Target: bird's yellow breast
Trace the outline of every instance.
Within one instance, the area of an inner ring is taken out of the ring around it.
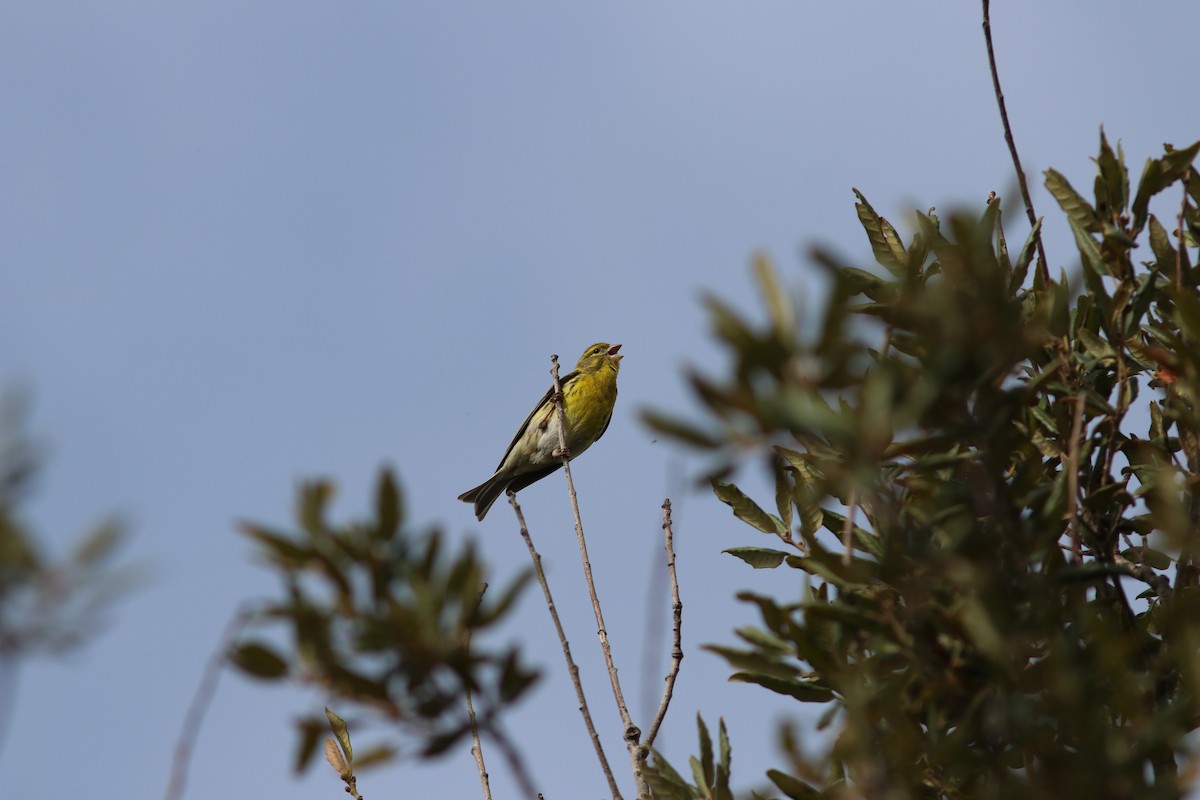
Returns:
[[[610,420],[617,396],[617,370],[614,365],[606,365],[593,373],[580,374],[563,388],[564,400],[564,410],[568,423],[568,448],[572,450],[573,455],[577,455],[593,443],[603,432]]]

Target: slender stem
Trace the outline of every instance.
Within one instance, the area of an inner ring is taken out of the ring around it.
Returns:
[[[682,607],[679,590],[675,563],[676,559],[673,543],[673,532],[671,512],[671,503],[668,497],[662,505],[663,517],[664,545],[667,557],[667,569],[670,581],[673,618],[673,637],[670,668],[666,677],[662,699],[645,739],[645,750],[653,745],[670,703],[683,656],[681,641]]]
[[[624,726],[624,738],[630,757],[632,770],[639,797],[649,795],[649,789],[641,772],[646,750],[640,743],[641,731],[632,721],[619,681],[618,672],[613,659],[601,608],[594,582],[575,489],[569,463],[570,457],[566,441],[567,426],[563,402],[555,402],[559,424],[560,453],[575,521],[575,529],[586,582],[598,628],[598,635],[618,711]],[[557,355],[551,355],[552,366],[551,370],[556,396],[562,396]]]
[[[1028,187],[1008,118],[1004,96],[1000,84],[993,45],[990,22],[989,0],[982,0],[983,18],[983,28],[992,80],[1006,140],[1014,165],[1030,225],[1035,226],[1037,221]],[[1036,236],[1039,275],[1044,282],[1048,283],[1050,278],[1047,261],[1040,232]]]
[[[182,797],[191,755],[204,717],[215,693],[221,671],[228,659],[231,647],[252,618],[251,605],[247,603],[239,607],[222,632],[217,646],[209,660],[185,718],[174,753],[169,783],[164,796],[165,800],[177,800]]]
[[[474,758],[481,783],[484,800],[492,800],[489,777],[483,755],[478,726],[477,718],[473,704],[472,692],[468,683],[464,682],[463,686],[465,695],[466,706],[468,711],[472,741],[471,752]],[[485,582],[480,590],[478,606],[482,604],[483,597],[487,589],[487,585]],[[469,630],[466,636],[467,649],[470,650],[471,634]]]
[[[1083,413],[1087,396],[1081,388],[1076,396],[1069,454],[1067,481],[1068,481],[1067,515],[1073,561],[1077,563],[1081,561],[1081,545],[1078,524],[1078,479],[1080,451],[1083,422]]]
[[[541,557],[535,548],[524,517],[515,494],[509,493],[509,502],[513,507],[519,523],[521,534],[528,548],[538,582],[542,589],[547,606],[557,633],[579,704],[579,709],[614,800],[621,800],[621,795],[603,749],[589,709],[580,678],[579,669],[572,657],[569,644],[555,605],[542,565]]]

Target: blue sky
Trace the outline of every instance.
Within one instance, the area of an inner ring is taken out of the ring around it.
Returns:
[[[645,406],[692,409],[679,374],[685,363],[721,369],[697,297],[708,289],[749,310],[756,303],[746,267],[753,251],[769,250],[797,295],[812,300],[820,281],[801,253],[819,242],[865,264],[870,250],[854,216],[852,185],[908,234],[911,208],[981,206],[990,189],[1006,195],[1011,241],[1026,235],[991,89],[976,3],[461,2],[11,2],[0,5],[0,344],[0,382],[28,388],[49,459],[29,515],[56,553],[107,512],[122,513],[134,533],[126,553],[148,576],[88,647],[65,658],[24,663],[0,756],[0,785],[14,797],[161,797],[180,723],[220,631],[238,603],[277,590],[234,527],[239,518],[286,524],[297,480],[323,474],[340,483],[339,514],[359,515],[381,464],[396,465],[418,527],[438,524],[454,537],[477,536],[501,580],[527,561],[507,508],[478,524],[456,495],[487,477],[527,409],[546,389],[551,352],[570,364],[591,341],[622,341],[621,398],[609,433],[574,468],[610,635],[635,718],[646,721],[665,666],[666,641],[645,654],[647,618],[661,590],[659,503],[674,497],[687,656],[661,746],[678,763],[695,748],[694,713],[729,724],[738,787],[760,786],[784,705],[755,688],[726,684],[724,663],[697,648],[754,619],[732,596],[742,588],[791,593],[790,576],[753,572],[719,551],[758,539],[706,493],[681,490],[698,465],[642,428],[635,416]],[[1200,10],[1190,1],[1044,3],[994,3],[994,29],[1010,116],[1048,231],[1050,261],[1071,271],[1076,258],[1039,174],[1053,165],[1088,193],[1100,126],[1124,145],[1135,181],[1145,158],[1200,137],[1200,116],[1184,94]],[[320,709],[320,698],[224,675],[192,761],[188,798],[341,796],[337,778],[320,766],[298,781],[290,773],[293,716]],[[508,722],[548,799],[603,794],[545,611],[530,591],[505,639],[520,640],[548,678]],[[564,489],[557,475],[522,494],[614,765],[625,763],[579,572]],[[479,787],[466,750],[429,765],[408,763],[362,776],[364,795],[472,797]],[[491,768],[496,796],[516,795],[497,757]]]

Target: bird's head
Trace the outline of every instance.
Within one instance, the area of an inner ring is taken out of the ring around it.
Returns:
[[[621,344],[611,345],[603,341],[592,345],[587,348],[579,360],[576,369],[582,373],[594,373],[606,366],[610,366],[614,370],[619,369],[619,363],[623,356],[618,354]]]

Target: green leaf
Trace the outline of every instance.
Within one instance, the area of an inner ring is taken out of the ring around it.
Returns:
[[[263,680],[276,680],[288,675],[288,665],[286,661],[265,644],[250,642],[236,646],[229,655],[230,661],[239,669],[248,675]]]
[[[647,410],[642,412],[641,416],[643,423],[656,431],[672,439],[704,449],[714,449],[720,446],[721,442],[718,438],[691,423],[685,422],[677,417],[652,410]]]
[[[348,770],[352,771],[354,763],[353,749],[352,748],[348,731],[345,721],[338,715],[326,706],[325,708],[325,714],[330,724],[330,728],[334,734],[345,757],[346,766]]]
[[[775,769],[769,769],[766,775],[789,800],[816,800],[822,797],[822,793],[813,787],[801,780]]]
[[[1069,220],[1086,232],[1092,234],[1100,234],[1103,230],[1095,209],[1076,192],[1064,176],[1052,168],[1045,171],[1045,185],[1058,202],[1061,208],[1067,213]]]
[[[400,492],[393,473],[391,469],[385,468],[380,473],[376,494],[377,534],[379,539],[388,541],[394,538],[402,521],[402,505]]]
[[[756,255],[753,261],[753,270],[773,329],[780,338],[790,340],[795,334],[795,317],[793,304],[787,291],[779,279],[775,267],[768,256],[760,253]]]
[[[850,267],[839,268],[839,275],[844,278],[854,293],[864,295],[872,300],[880,302],[894,300],[898,293],[896,285],[864,270]]]
[[[884,218],[876,213],[861,192],[854,188],[853,190],[859,201],[855,206],[859,219],[867,233],[875,259],[897,277],[906,276],[908,269],[908,255],[895,228]]]
[[[775,535],[786,535],[787,531],[782,522],[765,511],[733,484],[722,483],[714,479],[710,482],[718,499],[730,506],[735,516],[761,531]]]
[[[313,557],[312,551],[299,545],[290,538],[283,534],[253,523],[243,522],[239,526],[244,534],[258,542],[265,550],[264,556],[273,562],[286,566],[300,566]]]
[[[856,525],[853,530],[853,545],[856,549],[869,553],[877,558],[882,558],[884,549],[882,541],[874,534]],[[822,523],[825,529],[836,535],[840,539],[843,535],[846,517],[839,513],[824,509]]]
[[[1155,266],[1158,272],[1170,275],[1175,272],[1177,261],[1177,253],[1171,242],[1169,235],[1165,229],[1154,215],[1150,215],[1149,222],[1149,239],[1156,261]]]
[[[731,675],[729,681],[734,682],[753,683],[780,694],[789,696],[802,702],[810,702],[823,703],[834,699],[834,694],[832,690],[822,684],[813,681],[798,679],[786,679],[764,674],[745,672],[738,672]]]
[[[1128,171],[1125,166],[1123,153],[1119,141],[1117,153],[1114,153],[1106,138],[1103,128],[1101,128],[1100,152],[1097,159],[1098,175],[1096,188],[1098,205],[1108,205],[1108,217],[1115,221],[1120,214],[1126,210],[1129,200],[1129,182]],[[1099,203],[1102,198],[1105,202]]]
[[[1161,405],[1155,401],[1151,401],[1149,405],[1149,410],[1151,421],[1150,427],[1148,433],[1148,438],[1157,441],[1161,441],[1165,439],[1166,434]]]
[[[699,786],[710,787],[714,786],[714,770],[712,741],[708,730],[701,716],[697,713],[697,722],[699,733],[700,757],[701,772],[695,776]]]
[[[731,747],[723,717],[719,717],[718,730],[717,776],[716,785],[719,800],[732,800],[732,796],[729,790],[729,784],[731,760]]]
[[[756,569],[764,569],[777,568],[789,554],[781,551],[765,548],[743,547],[725,549],[721,552],[737,557]]]
[[[293,765],[297,774],[303,772],[310,762],[324,736],[324,724],[317,718],[307,717],[297,723],[301,734],[299,739]]]
[[[1122,554],[1128,560],[1136,564],[1144,564],[1156,570],[1163,571],[1169,569],[1174,562],[1170,555],[1158,550],[1147,547],[1135,546],[1125,550]]]
[[[1185,290],[1177,292],[1171,292],[1171,297],[1175,304],[1175,318],[1180,325],[1193,339],[1200,340],[1200,300],[1193,291]]]
[[[1152,197],[1180,179],[1191,164],[1200,150],[1200,140],[1187,148],[1173,150],[1159,159],[1148,159],[1143,171],[1132,207],[1133,215],[1133,230],[1135,236],[1146,223],[1149,202]]]
[[[790,534],[793,518],[793,499],[795,495],[795,487],[791,478],[791,470],[785,466],[784,460],[777,456],[771,459],[775,480],[776,496],[775,494],[776,508],[785,530]]]
[[[299,495],[297,517],[304,531],[315,538],[326,533],[324,518],[326,506],[335,494],[335,487],[332,482],[324,480],[313,480],[303,484]]]

